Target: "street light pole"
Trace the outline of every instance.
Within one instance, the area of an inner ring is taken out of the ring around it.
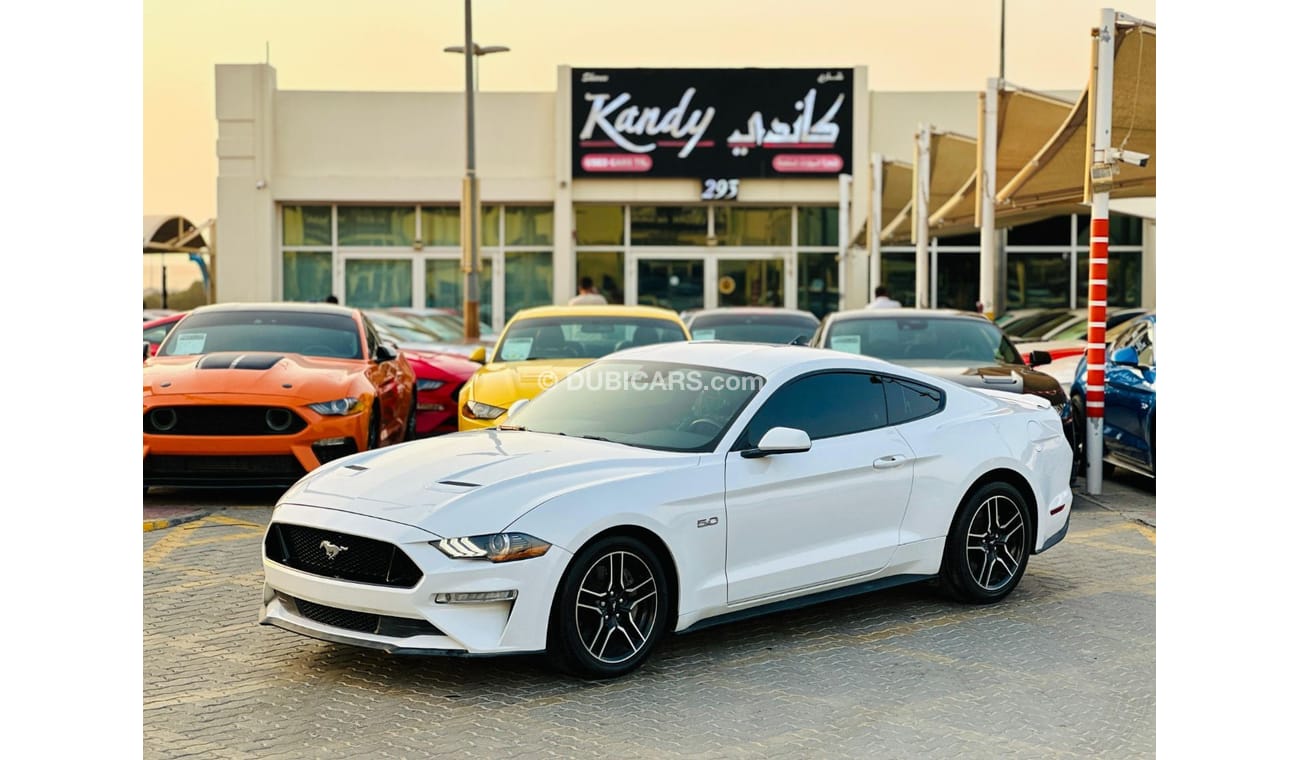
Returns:
[[[463,300],[464,339],[467,343],[477,341],[480,336],[480,305],[479,301],[480,285],[480,201],[475,155],[475,102],[478,86],[477,59],[483,55],[499,52],[507,52],[509,48],[502,46],[480,46],[473,42],[471,0],[465,0],[465,45],[444,48],[444,52],[463,54],[465,63],[466,125],[466,172],[462,185],[461,219],[462,239],[462,269],[465,274]]]
[[[462,267],[465,272],[463,320],[464,326],[464,338],[467,343],[479,339],[479,285],[480,269],[479,246],[479,188],[476,174],[475,139],[474,46],[472,36],[472,21],[471,0],[465,0],[464,20],[465,24],[465,43],[464,48],[466,111],[466,174],[463,182],[461,207],[463,259]]]

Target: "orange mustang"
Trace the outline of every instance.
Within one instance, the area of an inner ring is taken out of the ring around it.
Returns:
[[[224,304],[197,308],[176,325],[143,369],[143,486],[289,486],[325,461],[413,438],[415,398],[413,370],[393,347],[380,342],[372,325],[357,309],[323,304],[279,303],[271,304]]]

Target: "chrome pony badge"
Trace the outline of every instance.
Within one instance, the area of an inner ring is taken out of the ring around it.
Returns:
[[[322,548],[325,552],[326,558],[331,561],[337,558],[338,555],[348,550],[348,547],[333,544],[327,540],[323,540],[318,547]]]

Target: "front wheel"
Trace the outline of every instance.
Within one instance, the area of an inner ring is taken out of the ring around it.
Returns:
[[[1018,584],[1024,572],[1032,545],[1029,511],[1024,498],[1017,489],[1006,483],[996,482],[984,485],[968,496],[961,506],[946,543],[940,579],[947,592],[959,601],[977,604],[993,603],[1005,598]]]
[[[625,675],[641,665],[663,633],[669,612],[666,594],[666,577],[659,559],[644,543],[634,538],[614,536],[600,540],[581,551],[572,561],[561,582],[552,610],[547,652],[553,663],[564,670],[584,678],[611,678]]]

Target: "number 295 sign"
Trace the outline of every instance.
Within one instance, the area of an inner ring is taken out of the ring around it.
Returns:
[[[853,74],[852,69],[573,69],[572,76],[573,177],[647,176],[704,179],[702,200],[735,199],[740,178],[833,176],[845,170],[852,158]]]
[[[739,189],[739,178],[724,179],[705,178],[703,182],[703,187],[700,200],[726,200],[738,198]]]

